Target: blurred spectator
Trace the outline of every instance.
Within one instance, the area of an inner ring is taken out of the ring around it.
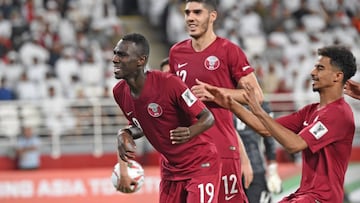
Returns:
[[[13,50],[11,51],[9,51],[7,55],[8,61],[8,63],[4,65],[3,72],[4,77],[8,78],[7,79],[8,84],[7,84],[9,88],[14,89],[16,88],[16,86],[20,79],[20,77],[24,69],[22,64],[20,62],[18,57],[20,56]]]
[[[276,69],[274,64],[270,64],[269,67],[268,72],[264,74],[263,81],[263,86],[262,88],[264,93],[274,93],[278,87],[279,85],[280,79],[278,75],[276,73]]]
[[[15,99],[15,95],[14,91],[6,86],[7,81],[5,77],[2,77],[0,80],[0,100],[13,100]]]
[[[40,158],[40,149],[41,141],[37,135],[33,132],[33,128],[30,126],[24,126],[22,130],[22,133],[18,139],[16,147],[16,154],[17,168],[21,170],[28,170],[37,169],[39,168],[41,163]]]
[[[49,70],[49,68],[47,64],[43,62],[43,63],[40,62],[37,57],[34,57],[33,59],[33,63],[27,67],[27,73],[29,80],[33,81],[34,83],[39,84],[46,79],[46,74]]]
[[[76,124],[76,120],[74,118],[64,97],[58,95],[55,88],[50,86],[48,89],[48,92],[47,99],[43,100],[42,106],[43,108],[43,115],[45,115],[45,124],[47,128],[52,136],[60,136],[73,130]]]
[[[70,83],[71,85],[72,76],[79,76],[79,73],[80,67],[79,63],[74,56],[75,54],[75,49],[72,47],[67,47],[63,49],[63,51],[62,56],[56,61],[55,66],[55,71],[56,75],[60,80],[64,89],[66,89],[71,88]]]
[[[169,63],[169,58],[167,57],[163,59],[160,63],[160,71],[165,72],[169,72],[170,68]]]
[[[40,63],[44,63],[48,61],[49,57],[49,51],[42,46],[38,40],[38,39],[33,38],[36,36],[28,36],[28,40],[20,47],[19,51],[19,55],[22,63],[26,66],[31,65],[33,62],[33,58],[35,58],[36,57]]]
[[[17,85],[16,92],[17,98],[21,100],[32,100],[32,101],[40,99],[41,97],[39,90],[39,85],[34,82],[30,80],[29,79],[26,71],[23,71],[20,77],[20,80]]]

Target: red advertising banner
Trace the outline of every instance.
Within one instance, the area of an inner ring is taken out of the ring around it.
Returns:
[[[123,202],[130,203],[158,203],[159,183],[160,183],[159,168],[155,167],[145,167],[145,182],[142,188],[138,192],[131,194],[125,194],[116,191],[111,182],[110,177],[113,169],[111,168],[94,169],[52,170],[18,171],[0,171],[0,203],[7,203],[81,203]]]

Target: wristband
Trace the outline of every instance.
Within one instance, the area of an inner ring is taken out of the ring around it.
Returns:
[[[121,129],[121,131],[125,131],[129,133],[133,138],[133,139],[137,139],[143,136],[144,135],[142,130],[139,128],[135,126],[131,126],[133,125],[129,126],[125,128]]]

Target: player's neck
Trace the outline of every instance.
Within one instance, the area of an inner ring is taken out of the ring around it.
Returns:
[[[329,89],[325,91],[320,91],[319,94],[320,98],[320,102],[319,106],[320,108],[326,106],[326,105],[335,101],[343,97],[343,93],[342,89],[335,90],[333,89],[331,90]]]
[[[201,36],[202,37],[195,39],[196,38],[192,38],[192,45],[193,49],[197,52],[200,52],[204,50],[209,46],[215,41],[217,37],[215,33],[213,32],[208,32],[210,33],[205,33],[205,35]]]
[[[130,88],[132,96],[136,98],[140,96],[141,93],[145,83],[146,78],[146,74],[143,73],[143,72],[138,74],[133,77],[126,79],[125,79]]]

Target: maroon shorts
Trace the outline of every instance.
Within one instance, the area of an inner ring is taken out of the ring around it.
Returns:
[[[218,195],[220,183],[220,170],[219,172],[210,175],[198,176],[194,178],[178,181],[162,180],[160,184],[160,203],[218,203]]]
[[[222,170],[220,186],[218,203],[247,203],[248,201],[243,188],[242,179],[242,175],[240,164],[240,160],[238,159],[224,158],[221,159],[222,163]]]

